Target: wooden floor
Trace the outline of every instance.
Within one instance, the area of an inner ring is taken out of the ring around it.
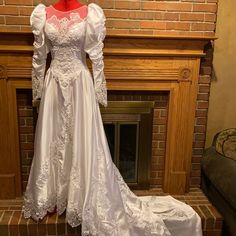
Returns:
[[[22,204],[22,198],[11,200],[0,200],[0,236],[45,236],[52,235],[50,236],[58,235],[62,236],[71,235],[80,235],[80,227],[74,228],[65,223],[65,214],[59,216],[55,214],[45,217],[41,222],[37,223],[30,219],[24,219],[24,218],[21,212]],[[190,205],[197,211],[200,216],[202,220],[203,234],[205,236],[220,236],[222,227],[222,218],[221,216],[208,200],[202,191],[198,188],[193,188],[188,194],[182,195],[177,195],[173,196],[173,197]],[[148,191],[134,191],[137,195],[141,196],[150,195],[166,195],[159,189],[152,189]]]

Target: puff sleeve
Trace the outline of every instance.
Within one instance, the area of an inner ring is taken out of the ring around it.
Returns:
[[[40,3],[36,6],[31,14],[30,19],[30,23],[34,37],[33,49],[32,66],[32,82],[33,98],[33,102],[41,97],[43,85],[45,71],[48,48],[46,42],[44,31],[44,27],[46,20],[46,16],[45,5]]]
[[[103,11],[101,7],[94,3],[88,4],[88,12],[87,19],[86,32],[84,48],[85,52],[88,53],[90,59],[92,63],[92,68],[94,83],[95,93],[97,101],[101,104],[106,107],[107,105],[107,90],[105,77],[104,73],[103,50],[104,45],[103,42],[105,38],[106,32],[105,23],[106,19]]]

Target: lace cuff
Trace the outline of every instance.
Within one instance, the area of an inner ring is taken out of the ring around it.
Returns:
[[[107,91],[106,82],[105,80],[96,88],[95,89],[96,97],[97,101],[105,107],[107,107]]]

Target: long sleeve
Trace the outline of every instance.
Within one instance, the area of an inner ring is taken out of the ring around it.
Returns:
[[[45,72],[48,49],[46,42],[44,31],[44,25],[46,20],[46,16],[45,5],[43,4],[38,4],[35,8],[31,14],[30,19],[30,23],[34,37],[33,49],[32,66],[32,82],[33,98],[33,102],[41,97],[43,86],[44,76]]]
[[[88,53],[90,59],[92,63],[92,67],[94,83],[95,92],[97,101],[101,104],[106,107],[107,105],[107,92],[106,81],[104,73],[103,49],[104,45],[103,41],[104,41],[106,33],[105,23],[106,19],[103,11],[101,7],[96,4],[92,3],[88,5],[88,14],[87,19],[86,34],[84,48],[85,52]]]

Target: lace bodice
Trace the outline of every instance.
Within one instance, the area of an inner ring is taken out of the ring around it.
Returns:
[[[85,4],[83,7],[67,12],[62,12],[57,10],[51,6],[47,7],[43,4],[38,4],[35,8],[30,17],[30,21],[35,40],[33,44],[34,48],[32,75],[33,101],[41,98],[43,90],[43,86],[47,54],[50,52],[52,59],[50,69],[53,73],[55,78],[64,87],[69,86],[73,80],[80,72],[82,68],[87,68],[86,61],[86,52],[92,61],[92,65],[95,93],[98,102],[107,107],[107,93],[106,82],[103,70],[104,70],[103,55],[103,41],[105,37],[106,30],[105,25],[105,17],[102,9],[96,4],[92,3],[87,6]]]

